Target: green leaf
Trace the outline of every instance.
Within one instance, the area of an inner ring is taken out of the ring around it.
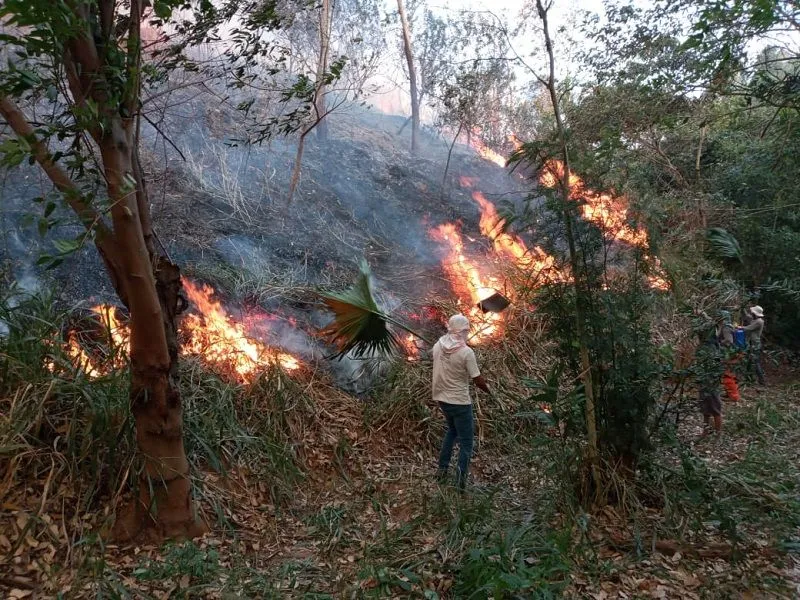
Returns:
[[[742,262],[742,251],[737,239],[733,235],[723,228],[715,227],[709,229],[706,234],[706,238],[709,245],[711,254],[722,259],[732,259]]]
[[[65,255],[70,254],[74,252],[79,249],[81,244],[80,240],[66,240],[60,239],[54,241],[54,245],[61,255]]]
[[[165,20],[169,19],[172,13],[172,6],[167,2],[162,0],[154,2],[153,6],[154,12],[159,19]]]
[[[37,225],[37,229],[40,237],[44,237],[49,229],[49,221],[45,218],[39,218]]]
[[[392,354],[400,350],[400,344],[393,332],[388,327],[386,323],[390,322],[423,338],[380,311],[374,299],[371,282],[371,276],[368,264],[362,259],[356,281],[353,286],[341,292],[320,293],[322,299],[335,316],[333,322],[322,331],[340,349],[336,355],[340,358],[351,351],[357,359],[377,353]]]
[[[24,161],[30,149],[29,144],[24,140],[20,138],[10,138],[0,143],[0,155],[3,155],[0,159],[0,165],[10,168],[18,166]]]
[[[46,267],[46,270],[50,270],[54,269],[64,262],[62,258],[53,258]]]

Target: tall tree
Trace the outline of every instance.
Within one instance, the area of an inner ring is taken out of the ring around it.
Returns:
[[[589,347],[585,323],[586,298],[585,281],[577,251],[573,227],[574,217],[574,204],[571,200],[570,183],[571,170],[567,131],[564,124],[559,95],[556,84],[554,49],[549,27],[549,10],[552,4],[545,4],[540,0],[536,0],[536,8],[541,24],[547,58],[548,69],[546,77],[536,76],[548,91],[556,124],[558,140],[563,168],[559,174],[559,186],[563,208],[565,229],[576,298],[575,324],[580,348],[581,376],[584,389],[588,457],[596,494],[599,494],[601,486],[596,417],[593,383],[593,372],[589,354]]]
[[[119,298],[130,312],[130,403],[135,422],[137,443],[144,465],[138,487],[138,495],[118,516],[115,528],[119,537],[131,537],[147,529],[161,536],[193,536],[204,530],[193,506],[189,468],[183,441],[182,408],[176,373],[178,350],[176,327],[181,285],[179,268],[158,252],[152,227],[146,185],[138,153],[141,91],[147,67],[143,59],[142,29],[146,19],[146,0],[132,0],[124,5],[113,0],[53,3],[49,0],[6,0],[0,10],[0,16],[7,28],[3,40],[15,57],[0,74],[0,113],[16,136],[2,144],[4,164],[16,165],[27,157],[38,163],[87,230],[71,248],[88,239],[95,244]],[[158,18],[167,19],[182,0],[159,0],[153,7]],[[25,114],[46,101],[50,106],[47,117],[30,118]],[[103,198],[94,195],[91,183],[99,183],[106,191]],[[211,16],[207,5],[207,12],[194,15],[200,19]]]
[[[326,97],[325,74],[327,70],[330,47],[331,25],[332,13],[330,0],[322,0],[320,11],[319,26],[319,52],[316,71],[315,110],[316,116],[319,121],[317,128],[317,134],[320,139],[327,139],[328,133],[328,125],[325,118],[326,114]]]
[[[282,5],[283,15],[276,12],[273,20],[253,20],[237,30],[237,46],[228,56],[232,67],[228,73],[231,85],[249,96],[237,105],[252,119],[248,125],[245,143],[259,144],[275,136],[299,134],[287,195],[287,204],[291,203],[299,184],[307,137],[316,130],[322,139],[326,138],[329,116],[340,108],[356,101],[369,86],[368,81],[377,68],[384,43],[377,4],[374,0],[341,0],[335,3],[328,0],[317,8],[299,0],[289,0],[289,5]],[[270,29],[270,36],[263,36],[261,28]]]
[[[420,103],[417,79],[410,27],[403,0],[397,0],[401,23],[404,52],[407,64],[410,89],[412,132],[411,150],[414,154],[418,149],[418,139],[420,119]]]

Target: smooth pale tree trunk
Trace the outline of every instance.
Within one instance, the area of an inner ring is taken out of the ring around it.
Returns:
[[[322,0],[319,28],[320,34],[320,47],[317,67],[316,78],[317,84],[315,94],[315,111],[317,116],[318,124],[316,128],[317,137],[321,140],[327,139],[328,135],[328,124],[326,118],[326,86],[324,82],[324,77],[328,67],[330,47],[330,39],[332,18],[330,0]]]
[[[585,325],[585,297],[584,290],[585,282],[581,274],[573,228],[573,214],[570,195],[570,161],[566,132],[555,82],[555,62],[552,42],[549,31],[548,14],[541,0],[536,0],[537,10],[541,21],[549,63],[549,76],[544,82],[548,90],[556,122],[562,154],[563,170],[560,180],[565,227],[576,298],[575,324],[578,337],[581,369],[581,377],[584,387],[588,458],[594,487],[595,498],[599,498],[602,483],[601,479],[597,435],[596,416],[592,368],[588,348],[588,340]]]
[[[412,153],[416,153],[418,149],[418,140],[420,120],[419,92],[418,92],[416,71],[411,39],[410,27],[407,17],[403,0],[397,0],[398,6],[398,11],[401,19],[404,51],[407,63],[410,83],[412,138],[411,147]]]
[[[306,136],[310,133],[311,128],[307,128],[302,131],[298,141],[298,145],[297,149],[288,192],[287,197],[287,207],[292,201],[298,184],[301,171],[305,140]]]

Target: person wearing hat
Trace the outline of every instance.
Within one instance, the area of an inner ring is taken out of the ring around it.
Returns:
[[[761,358],[761,349],[762,351],[761,339],[764,328],[764,312],[761,306],[757,305],[749,308],[749,315],[752,319],[749,324],[739,328],[745,332],[747,342],[749,362],[753,367],[760,385],[765,385],[765,378]]]
[[[692,368],[697,385],[700,408],[703,415],[704,428],[703,435],[707,435],[713,419],[713,430],[716,435],[720,435],[722,428],[722,405],[720,389],[720,382],[724,369],[722,362],[722,357],[719,326],[724,319],[718,318],[715,325],[704,312],[697,315],[704,318],[697,324],[695,329],[699,339],[699,345],[695,353],[695,360]]]
[[[474,422],[469,386],[470,380],[480,389],[490,395],[490,390],[478,367],[474,351],[466,344],[470,328],[469,320],[463,315],[457,314],[449,318],[447,333],[438,340],[433,348],[433,366],[432,389],[433,400],[437,402],[446,420],[447,426],[439,457],[437,477],[443,483],[447,477],[455,441],[458,440],[460,447],[456,474],[459,488],[464,491],[466,485],[470,459],[472,454],[474,438]]]

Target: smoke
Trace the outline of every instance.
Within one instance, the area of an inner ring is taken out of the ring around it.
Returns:
[[[268,268],[270,261],[270,256],[268,249],[258,246],[256,240],[247,237],[243,235],[235,234],[217,239],[214,246],[221,256],[229,265],[246,269],[251,272],[255,272],[261,269]]]
[[[165,113],[156,121],[169,138],[168,144],[154,128],[144,125],[143,157],[151,174],[150,191],[156,231],[175,259],[185,258],[212,270],[221,261],[275,291],[269,314],[256,310],[246,323],[249,333],[269,345],[313,361],[324,361],[333,352],[310,333],[331,317],[315,309],[292,307],[281,294],[281,287],[345,287],[345,267],[366,256],[377,275],[376,284],[382,309],[400,315],[404,307],[429,297],[432,291],[450,293],[439,266],[445,249],[427,233],[439,224],[464,219],[464,229],[478,239],[478,209],[469,192],[456,185],[459,174],[475,178],[489,199],[520,190],[522,184],[498,167],[477,157],[471,149],[455,145],[444,191],[441,183],[449,145],[431,131],[421,132],[419,153],[410,155],[407,133],[396,134],[403,119],[356,107],[330,116],[330,137],[327,141],[308,135],[300,182],[294,202],[287,206],[285,197],[295,156],[296,138],[277,138],[262,146],[233,145],[244,123],[236,111],[194,90],[181,90],[164,99]],[[16,258],[19,265],[13,273],[19,289],[34,293],[42,288],[34,258],[43,250],[35,232],[21,226],[22,211],[30,209],[30,179],[36,167],[21,166],[12,200],[0,206],[0,215],[13,223],[0,254]],[[70,257],[54,273],[64,300],[85,300],[89,295],[110,298],[112,293],[94,249],[89,247]],[[380,377],[392,359],[378,356],[361,361],[351,356],[327,364],[342,387],[365,394],[376,377]],[[185,161],[173,150],[171,144],[182,150]],[[76,235],[74,229],[57,235]]]

